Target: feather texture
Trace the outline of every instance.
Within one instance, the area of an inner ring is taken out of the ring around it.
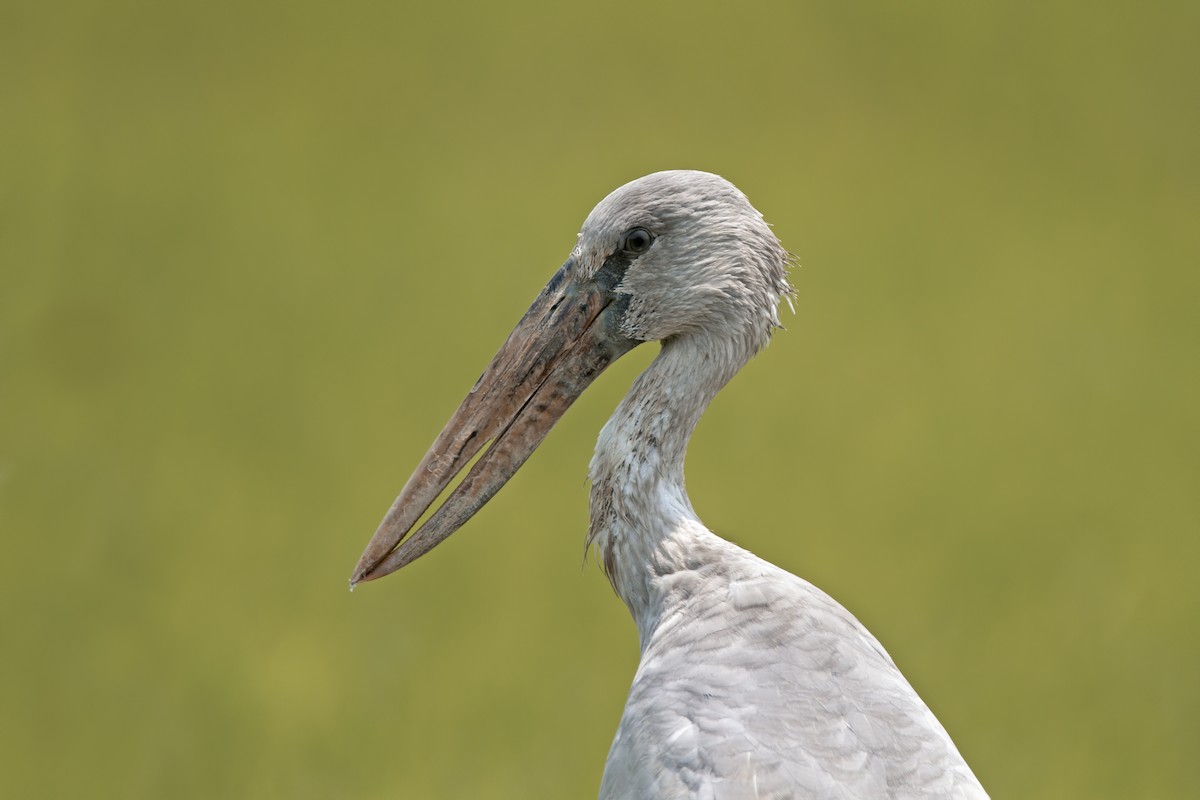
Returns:
[[[619,232],[637,224],[659,232],[658,248],[633,262],[617,290],[632,296],[624,331],[630,338],[663,340],[662,352],[640,377],[601,432],[591,467],[591,524],[588,541],[598,550],[606,573],[637,623],[642,655],[604,773],[600,800],[844,798],[983,798],[987,796],[942,726],[902,675],[881,645],[847,610],[811,584],[714,535],[701,524],[687,496],[682,468],[688,440],[709,401],[764,344],[777,324],[776,306],[787,292],[786,253],[744,196],[721,178],[703,173],[675,172],[649,176],[614,192],[588,217],[574,255],[587,267],[612,250]]]

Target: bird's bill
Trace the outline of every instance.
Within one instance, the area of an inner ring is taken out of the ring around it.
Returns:
[[[599,285],[581,285],[573,281],[575,267],[572,259],[557,272],[504,343],[415,470],[379,526],[353,572],[350,585],[380,578],[414,561],[448,537],[489,501],[530,456],[564,412],[600,372],[635,344],[617,332],[620,300]],[[457,487],[413,535],[404,538],[452,480],[490,442],[488,448]]]

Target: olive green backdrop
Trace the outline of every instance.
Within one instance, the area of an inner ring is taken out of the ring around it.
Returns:
[[[590,207],[618,184],[659,168],[698,168],[722,173],[744,189],[799,260],[797,309],[775,341],[717,400],[694,438],[687,476],[696,506],[711,527],[831,591],[880,637],[996,797],[1200,797],[1198,402],[1200,147],[1196,5],[901,3],[531,3],[9,2],[0,12],[0,795],[13,798],[561,798],[594,796],[638,653],[634,627],[593,564],[582,565],[587,461],[598,427],[656,347],[644,346],[599,380],[498,498],[430,558],[350,595],[345,582],[359,553],[413,466],[535,293],[566,256]]]

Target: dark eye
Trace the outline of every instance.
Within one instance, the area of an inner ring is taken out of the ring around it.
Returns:
[[[654,239],[653,235],[645,229],[641,228],[634,228],[627,233],[623,245],[623,250],[629,253],[636,254],[640,254],[648,250]]]

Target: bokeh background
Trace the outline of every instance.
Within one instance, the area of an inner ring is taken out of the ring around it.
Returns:
[[[634,625],[593,564],[582,564],[587,459],[601,423],[656,348],[648,345],[617,365],[581,400],[502,495],[433,555],[385,581],[347,593],[349,571],[404,479],[542,283],[565,258],[585,213],[615,186],[655,169],[686,167],[720,172],[744,189],[799,259],[797,312],[773,343],[716,401],[694,438],[687,474],[695,504],[711,527],[830,590],[880,637],[996,797],[1200,797],[1198,390],[1200,64],[1196,3],[563,3],[59,2],[8,1],[0,7],[0,789],[3,797],[557,798],[594,796],[637,657]]]

